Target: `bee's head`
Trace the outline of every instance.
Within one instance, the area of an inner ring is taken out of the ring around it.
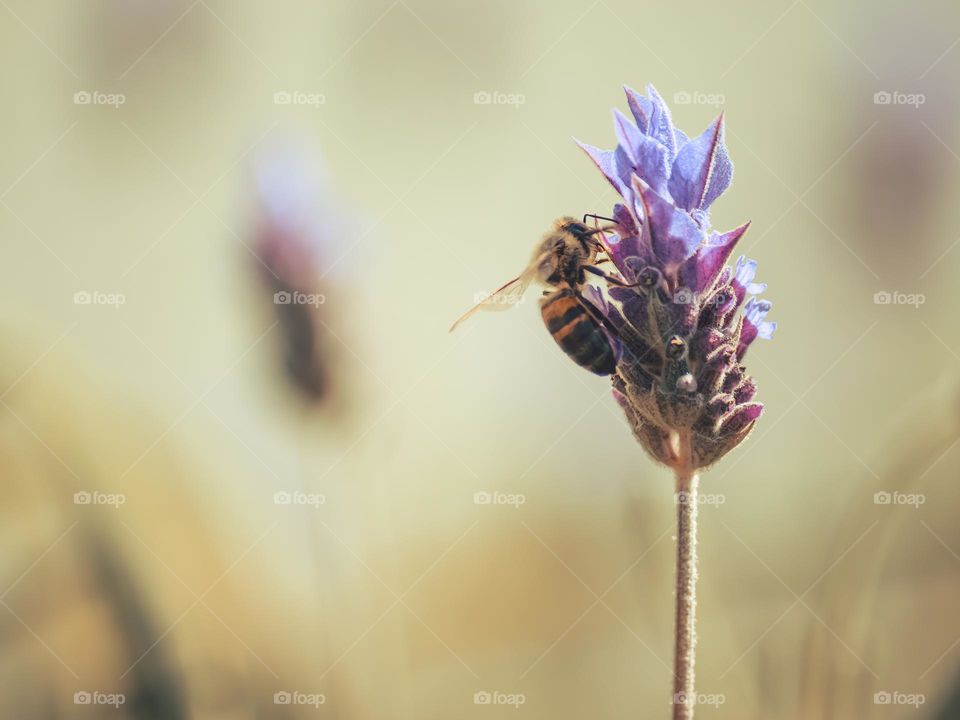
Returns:
[[[589,237],[593,231],[587,225],[573,217],[565,216],[555,220],[554,226],[557,231],[574,234],[578,237]]]
[[[564,216],[555,221],[554,225],[559,237],[565,236],[576,240],[588,254],[592,255],[604,248],[601,240],[603,228],[592,228],[574,217]]]

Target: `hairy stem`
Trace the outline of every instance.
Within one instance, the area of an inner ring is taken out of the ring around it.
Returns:
[[[696,608],[697,555],[696,546],[699,476],[693,471],[678,469],[676,473],[677,515],[676,596],[673,720],[691,720],[694,714],[695,694],[694,688],[696,632],[695,624]]]

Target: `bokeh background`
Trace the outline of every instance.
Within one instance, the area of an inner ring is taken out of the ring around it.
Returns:
[[[699,718],[957,718],[960,682],[960,487],[960,329],[958,325],[960,150],[960,9],[946,2],[643,3],[616,0],[531,2],[153,0],[1,1],[0,8],[2,323],[0,350],[0,715],[5,718],[229,718],[668,717],[672,644],[672,480],[635,446],[604,381],[576,369],[549,340],[532,299],[516,311],[479,318],[451,337],[446,328],[478,295],[515,275],[554,216],[609,211],[614,193],[570,139],[611,147],[610,107],[625,107],[620,84],[658,86],[681,129],[698,134],[722,108],[736,181],[711,214],[718,229],[754,221],[740,248],[758,261],[780,330],[747,355],[768,410],[749,440],[704,477],[701,522]],[[304,314],[272,302],[285,286],[324,296]],[[308,285],[282,285],[280,267]],[[295,247],[275,265],[269,248]]]

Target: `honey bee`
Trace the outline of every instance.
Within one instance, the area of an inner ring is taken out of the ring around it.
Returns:
[[[580,366],[598,375],[614,374],[616,364],[615,353],[604,330],[612,332],[597,309],[582,296],[581,289],[585,282],[587,272],[597,275],[616,285],[625,286],[623,281],[606,273],[595,265],[606,261],[597,259],[598,254],[605,251],[605,246],[593,236],[611,228],[591,228],[572,217],[560,217],[539,243],[528,266],[517,276],[486,297],[457,320],[451,328],[451,332],[478,311],[509,309],[519,303],[530,284],[535,280],[554,289],[546,291],[540,302],[541,315],[550,334],[563,351]]]

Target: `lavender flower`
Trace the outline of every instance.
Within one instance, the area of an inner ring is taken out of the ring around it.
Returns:
[[[613,380],[613,395],[623,409],[638,441],[654,459],[676,469],[693,472],[715,462],[746,438],[764,407],[753,399],[757,388],[741,363],[748,347],[758,336],[769,340],[777,324],[764,320],[772,303],[756,298],[767,286],[754,282],[756,262],[741,257],[734,268],[725,265],[750,223],[721,234],[710,229],[708,208],[731,184],[733,169],[723,140],[723,114],[699,136],[691,139],[673,126],[669,109],[651,85],[646,98],[626,87],[632,119],[615,109],[614,124],[618,145],[610,152],[579,143],[624,200],[612,210],[616,234],[607,238],[610,259],[627,285],[587,294],[615,332],[620,358]]]
[[[327,202],[329,191],[316,169],[303,158],[305,150],[296,146],[288,148],[272,148],[261,154],[254,169],[254,202],[255,220],[252,249],[261,278],[270,295],[281,331],[286,374],[299,395],[309,403],[318,403],[328,398],[332,366],[331,343],[323,318],[323,304],[327,287],[321,271],[330,238],[337,234],[330,220],[332,214]]]

